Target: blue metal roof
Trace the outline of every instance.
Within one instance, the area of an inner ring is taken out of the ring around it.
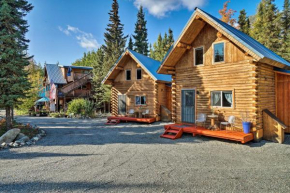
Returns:
[[[233,37],[249,49],[260,57],[263,58],[265,57],[275,61],[279,62],[288,66],[290,66],[290,63],[260,43],[251,37],[237,29],[231,26],[217,18],[202,10],[198,8],[196,8],[196,10],[221,28],[227,33]]]
[[[68,68],[71,67],[73,69],[80,69],[89,70],[93,70],[93,67],[81,66],[61,66],[60,64],[60,67]]]
[[[58,65],[56,64],[45,64],[45,66],[48,76],[48,82],[50,83],[51,79],[55,84],[67,84],[67,82],[63,76],[62,72]]]
[[[171,75],[158,74],[157,71],[159,67],[161,64],[161,62],[153,59],[129,49],[127,49],[139,62],[145,69],[151,73],[151,77],[152,76],[157,80],[166,81],[171,82]]]
[[[276,71],[285,73],[290,74],[290,70],[283,69],[275,67],[274,70]]]

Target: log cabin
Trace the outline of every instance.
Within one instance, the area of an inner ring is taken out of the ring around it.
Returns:
[[[130,110],[135,112],[130,117],[142,118],[141,113],[149,110],[149,114],[148,117],[159,120],[161,116],[163,120],[171,120],[171,114],[167,111],[171,111],[171,76],[167,75],[157,74],[157,70],[160,65],[160,62],[143,55],[131,50],[127,49],[113,66],[104,79],[102,83],[104,84],[111,85],[111,114],[114,116],[126,116]]]
[[[179,37],[168,52],[161,64],[157,72],[163,74],[168,74],[172,75],[172,120],[176,123],[195,123],[198,114],[202,113],[208,115],[213,113],[217,115],[216,122],[224,121],[231,115],[235,116],[236,120],[234,129],[238,131],[242,131],[242,114],[247,113],[252,124],[251,131],[255,139],[259,140],[263,137],[267,139],[275,141],[280,132],[276,132],[277,128],[290,132],[290,73],[289,69],[290,63],[252,38],[242,32],[200,9],[197,8],[187,23]],[[210,120],[207,116],[206,124],[210,125]],[[266,113],[271,114],[270,116],[264,115]],[[268,119],[272,119],[270,125]]]
[[[92,73],[93,67],[75,66],[64,66],[56,64],[45,64],[44,68],[45,74],[43,85],[45,88],[45,97],[50,98],[51,85],[54,84],[56,89],[54,99],[50,101],[50,111],[55,111],[66,110],[67,103],[76,98],[84,98],[91,99],[91,90],[92,88],[91,83],[92,77]]]

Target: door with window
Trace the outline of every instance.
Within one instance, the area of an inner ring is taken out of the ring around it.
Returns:
[[[126,95],[118,95],[118,114],[121,115],[126,115],[126,97],[127,99]]]
[[[182,90],[182,122],[189,123],[195,123],[195,90],[193,89],[191,90]]]

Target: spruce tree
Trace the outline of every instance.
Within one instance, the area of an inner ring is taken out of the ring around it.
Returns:
[[[12,120],[11,111],[14,105],[18,103],[20,99],[25,97],[25,91],[29,90],[30,86],[27,78],[28,74],[25,68],[29,65],[29,61],[32,57],[27,57],[28,43],[30,41],[25,38],[25,35],[28,30],[28,26],[27,22],[24,18],[34,7],[25,0],[1,0],[0,3],[0,106],[4,107],[6,111],[6,128],[11,130],[12,126]]]
[[[125,36],[123,32],[124,25],[121,23],[119,13],[119,5],[117,0],[113,0],[112,6],[112,10],[110,10],[109,15],[109,19],[110,23],[107,26],[106,31],[104,34],[105,39],[104,40],[105,44],[103,47],[105,56],[103,57],[105,58],[104,62],[104,66],[103,70],[105,75],[109,70],[112,67],[119,57],[124,51],[126,45],[127,37],[129,36]]]
[[[284,4],[282,13],[281,22],[281,46],[279,50],[279,55],[280,55],[287,60],[290,61],[290,5],[289,0],[284,0]]]
[[[279,52],[280,34],[281,31],[280,26],[280,14],[275,4],[274,5],[274,0],[262,0],[259,5],[258,8],[258,13],[257,11],[255,22],[253,23],[253,27],[251,31],[251,36],[265,46],[275,52]]]
[[[153,49],[150,45],[150,57],[156,60],[161,61],[162,61],[164,57],[167,53],[170,48],[170,47],[174,42],[173,33],[171,29],[169,28],[168,32],[169,34],[168,36],[167,33],[165,33],[163,38],[160,33],[157,40],[153,45]]]
[[[140,7],[137,16],[137,21],[135,25],[135,29],[133,37],[134,39],[134,50],[139,53],[147,56],[149,51],[148,48],[147,30],[146,26],[147,22],[145,19],[145,14],[141,5]]]
[[[133,50],[134,44],[132,39],[130,35],[130,37],[128,45],[128,49]]]
[[[240,30],[241,31],[245,33],[245,34],[249,34],[249,27],[250,29],[249,22],[249,18],[247,17],[245,9],[244,9],[240,11],[240,14],[238,18],[238,22]]]
[[[170,46],[174,43],[173,30],[172,32],[171,28],[169,28],[168,33],[169,33],[168,38],[168,43],[167,41],[168,45],[167,46],[169,50]]]

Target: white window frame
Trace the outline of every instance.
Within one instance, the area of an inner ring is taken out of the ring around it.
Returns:
[[[210,101],[211,107],[220,108],[227,108],[231,109],[229,108],[234,108],[234,90],[214,90],[210,91]],[[231,107],[227,107],[223,106],[223,102],[222,97],[223,92],[232,92],[232,105]],[[212,101],[212,92],[220,92],[221,96],[221,106],[213,106]]]
[[[139,95],[136,95],[138,96],[135,96],[135,105],[138,106],[142,105],[143,106],[147,105],[146,101],[147,103],[147,99],[146,98],[147,98],[146,95],[141,95],[143,96]],[[141,97],[144,97],[145,97],[145,103],[146,104],[141,104]],[[140,104],[137,104],[137,100],[136,99],[138,97],[140,97]]]
[[[131,81],[132,79],[132,74],[131,69],[127,69],[125,72],[125,80],[127,81]],[[130,71],[130,80],[127,79],[127,72]]]
[[[214,42],[212,45],[212,51],[213,49],[212,58],[213,56],[212,61],[213,66],[214,64],[218,64],[225,63],[226,57],[226,51],[225,53],[226,49],[226,41],[221,41],[217,42]],[[215,62],[215,57],[214,46],[217,44],[219,44],[222,43],[224,44],[224,61],[219,62]]]
[[[136,80],[142,80],[140,79],[142,79],[142,69],[141,68],[137,68],[136,71]],[[138,70],[140,70],[141,72],[141,78],[139,79],[138,78]]]
[[[194,49],[194,53],[193,51],[194,58],[193,56],[194,60],[194,66],[198,66],[196,67],[200,66],[204,66],[205,60],[204,59],[205,59],[204,55],[205,57],[204,48],[204,46],[200,46],[195,48]],[[202,48],[203,49],[203,64],[196,65],[196,50],[200,48]]]

